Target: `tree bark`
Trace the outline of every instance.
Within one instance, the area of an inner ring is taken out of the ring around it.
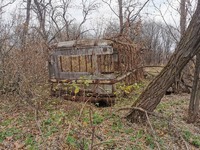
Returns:
[[[189,107],[188,118],[188,123],[193,123],[195,122],[198,115],[199,108],[200,94],[200,80],[199,82],[200,76],[200,54],[199,52],[196,56],[196,60],[195,69],[194,78],[192,90],[190,101]]]
[[[182,37],[184,35],[186,28],[186,19],[187,15],[186,4],[186,0],[181,0],[180,5],[180,36]],[[185,87],[184,86],[182,90],[181,88],[181,83],[183,86],[182,81],[185,79],[182,79],[182,74],[184,73],[180,72],[180,74],[175,78],[175,82],[173,86],[172,86],[174,93],[178,94],[178,93],[182,92],[187,88]],[[186,67],[185,69],[187,69]]]
[[[123,32],[123,13],[122,0],[118,0],[119,11],[119,15],[120,27],[120,34],[124,33]]]
[[[50,5],[51,1],[52,0],[48,0],[50,1],[48,3],[44,3],[45,1],[44,2],[42,1],[34,0],[34,3],[36,7],[35,6],[37,17],[38,17],[40,28],[39,26],[40,31],[39,29],[40,32],[39,32],[42,36],[42,37],[46,42],[48,38],[48,37],[45,26],[46,24],[46,18],[47,10],[47,6]]]
[[[141,111],[134,109],[134,107],[139,107],[147,111],[152,112],[160,102],[166,91],[174,82],[175,79],[180,73],[184,67],[200,50],[200,0],[198,0],[197,8],[187,29],[184,36],[181,39],[174,53],[171,57],[168,63],[156,78],[151,82],[133,105],[133,109],[131,110],[127,116],[127,119],[131,121],[132,122],[137,122],[141,119],[145,119],[145,113]]]
[[[180,31],[181,37],[184,35],[186,27],[186,18],[187,14],[186,5],[186,0],[181,0],[180,7]]]
[[[31,4],[31,1],[33,0],[27,0],[26,4],[27,2],[26,14],[26,18],[23,29],[22,45],[23,49],[25,48],[26,42],[26,38],[28,31],[28,30],[30,19]]]

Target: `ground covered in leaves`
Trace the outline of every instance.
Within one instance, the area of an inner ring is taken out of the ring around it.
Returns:
[[[45,149],[52,150],[63,150],[61,149],[72,150],[78,149],[87,150],[105,150],[109,149],[122,150],[127,150],[170,149],[199,149],[200,145],[200,122],[193,124],[187,124],[186,121],[189,98],[189,94],[173,95],[169,95],[164,97],[155,112],[155,115],[149,117],[149,121],[144,124],[132,124],[126,121],[124,117],[127,113],[131,105],[140,93],[144,86],[142,83],[129,96],[119,95],[114,106],[101,108],[93,105],[63,100],[62,98],[58,98],[50,97],[48,91],[49,91],[48,84],[46,87],[42,87],[37,91],[42,91],[32,97],[25,100],[21,97],[9,95],[1,96],[0,103],[0,149],[4,150],[5,149],[11,150],[16,149],[41,150]]]

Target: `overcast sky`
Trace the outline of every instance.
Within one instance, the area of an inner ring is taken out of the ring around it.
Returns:
[[[142,19],[143,20],[152,20],[159,21],[163,22],[163,18],[166,20],[166,22],[175,26],[178,26],[179,19],[180,17],[178,12],[179,10],[179,2],[180,0],[149,0],[148,4],[146,6],[141,13]],[[102,0],[97,0],[94,2],[99,3],[100,3],[100,6],[98,10],[92,12],[88,18],[88,21],[86,22],[86,26],[93,26],[95,23],[100,21],[106,24],[107,21],[111,20],[116,19],[116,16],[105,3],[102,3]],[[69,13],[70,13],[72,17],[76,19],[77,22],[79,22],[83,19],[81,10],[79,9],[71,9]],[[21,7],[18,2],[22,0],[16,0],[16,3],[15,3],[7,8],[5,9],[9,10],[10,13],[14,13],[11,11],[15,10],[15,6],[20,7]],[[118,0],[111,0],[113,1],[112,6],[116,11],[117,13],[117,5],[116,1]],[[81,0],[72,0],[73,5],[79,5],[81,2]],[[141,4],[143,4],[148,0],[138,0]],[[51,0],[54,2],[59,1],[57,0]],[[195,0],[192,0],[192,4],[193,4]],[[87,0],[90,1],[94,1],[92,0]],[[164,17],[162,18],[161,14]],[[155,6],[153,5],[154,2]],[[108,1],[110,0],[106,0]]]
[[[153,5],[152,0],[150,0],[146,6],[141,13],[142,19],[143,20],[153,20],[163,22],[163,18],[161,16],[161,12],[166,22],[175,26],[179,26],[177,25],[176,25],[179,21],[179,17],[180,17],[178,13],[179,3],[177,0],[153,0],[155,6]],[[116,16],[105,3],[102,3],[102,0],[97,0],[95,1],[101,3],[100,8],[99,7],[98,11],[93,11],[93,14],[89,16],[89,19],[87,23],[85,24],[89,25],[94,24],[99,21],[103,21],[105,23],[110,20],[117,19]],[[76,19],[77,21],[81,21],[82,17],[81,11],[77,10],[76,11],[71,13]],[[117,11],[117,3],[113,3],[112,7]],[[77,4],[80,3],[81,0],[74,0],[73,2]],[[147,1],[145,0],[140,0],[140,3],[143,4]],[[115,1],[117,0],[112,0]],[[169,4],[170,2],[170,6]],[[156,5],[156,9],[155,7]]]

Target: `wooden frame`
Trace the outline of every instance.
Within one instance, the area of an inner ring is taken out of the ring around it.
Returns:
[[[87,89],[84,85],[85,91],[94,91],[94,95],[98,95],[98,97],[102,95],[108,97],[113,96],[116,90],[116,83],[121,82],[125,82],[126,85],[134,83],[136,78],[135,75],[138,73],[137,68],[138,67],[136,62],[139,58],[137,54],[138,48],[131,44],[124,44],[120,42],[119,43],[109,40],[81,40],[77,41],[73,41],[61,42],[53,45],[53,51],[50,56],[49,65],[49,80],[52,84],[52,85],[56,83],[59,84],[65,83],[70,84],[75,83],[81,85],[86,82],[91,85]]]

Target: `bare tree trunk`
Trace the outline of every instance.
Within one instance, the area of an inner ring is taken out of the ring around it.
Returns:
[[[193,16],[189,26],[185,33],[185,36],[182,37],[174,53],[171,57],[168,63],[160,73],[148,86],[133,105],[133,108],[127,116],[127,119],[131,121],[132,122],[138,122],[141,118],[145,120],[145,113],[141,111],[134,109],[134,107],[139,107],[147,111],[148,111],[152,112],[160,102],[166,91],[174,82],[176,76],[177,77],[178,76],[184,67],[200,50],[200,0],[198,0],[197,8],[194,15]]]
[[[194,77],[193,85],[192,90],[190,101],[189,107],[188,118],[188,123],[192,123],[195,122],[198,114],[199,109],[200,93],[200,79],[199,81],[200,77],[200,54],[199,52],[196,56],[195,72]]]
[[[181,0],[180,5],[180,32],[181,38],[184,34],[186,29],[186,18],[187,14],[186,5],[186,0]],[[181,92],[181,84],[182,78],[182,74],[180,71],[180,74],[176,77],[175,78],[175,82],[173,86],[172,85],[174,93],[178,94],[179,93]]]
[[[23,48],[25,48],[26,40],[26,35],[27,37],[28,30],[30,19],[31,4],[31,1],[33,0],[27,0],[26,16],[26,19],[24,25],[23,31],[22,44]]]
[[[48,0],[48,3],[44,3],[45,1],[34,0],[34,3],[36,7],[35,8],[36,13],[38,18],[40,27],[38,28],[40,29],[39,32],[42,36],[42,37],[46,42],[48,38],[48,36],[46,30],[45,23],[46,25],[46,21],[47,7],[51,4],[51,0]]]
[[[187,14],[186,5],[186,0],[181,0],[180,7],[180,28],[181,38],[185,32],[186,26],[186,18]]]
[[[122,4],[122,0],[118,0],[119,11],[119,15],[120,27],[120,34],[124,33],[123,32],[123,13]]]

